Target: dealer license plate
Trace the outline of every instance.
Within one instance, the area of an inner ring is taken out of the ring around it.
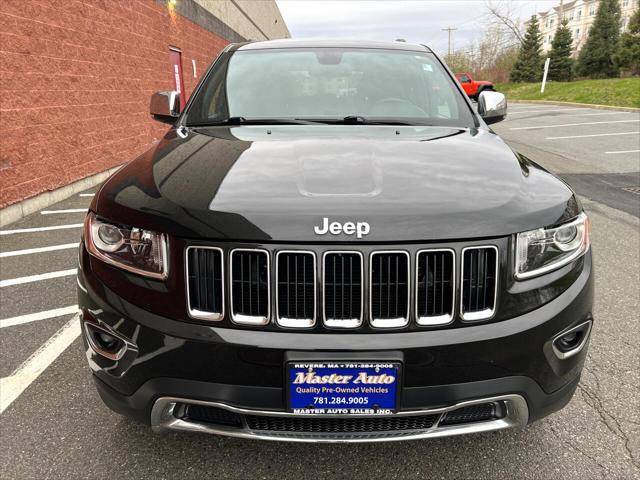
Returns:
[[[399,388],[399,363],[367,362],[293,362],[288,364],[288,400],[289,410],[298,414],[388,414],[396,411]]]

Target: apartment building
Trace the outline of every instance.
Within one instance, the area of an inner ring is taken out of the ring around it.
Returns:
[[[562,18],[566,18],[573,37],[574,57],[585,43],[587,38],[589,29],[595,20],[596,13],[598,8],[599,0],[575,0],[562,2],[557,6],[550,9],[550,10],[538,13],[538,18],[542,39],[543,52],[547,52],[551,49],[552,41],[558,26],[561,22]],[[639,0],[619,0],[621,11],[621,31],[626,30],[631,16],[638,6]]]

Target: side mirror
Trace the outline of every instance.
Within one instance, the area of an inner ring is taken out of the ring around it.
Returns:
[[[162,91],[160,92],[156,92],[151,96],[150,103],[150,112],[154,119],[154,120],[166,123],[173,124],[180,114],[180,100],[179,93],[175,91]]]
[[[507,101],[505,95],[501,93],[492,91],[484,91],[479,94],[478,103],[478,112],[479,114],[487,124],[491,124],[499,122],[505,119],[507,114]]]

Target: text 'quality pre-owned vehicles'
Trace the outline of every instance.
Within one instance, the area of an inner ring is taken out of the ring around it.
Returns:
[[[214,62],[180,113],[177,92],[159,92],[151,98],[151,114],[172,126],[157,145],[118,171],[97,191],[87,217],[79,257],[79,301],[86,352],[100,396],[111,409],[149,424],[156,430],[187,430],[253,438],[304,441],[378,441],[435,437],[523,426],[563,407],[571,399],[579,380],[592,324],[593,281],[588,219],[570,187],[510,148],[486,125],[506,117],[506,101],[502,93],[482,92],[475,110],[451,72],[429,48],[411,44],[281,40],[228,46]]]

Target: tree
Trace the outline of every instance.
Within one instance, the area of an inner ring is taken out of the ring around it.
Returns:
[[[613,60],[620,34],[621,11],[618,0],[600,0],[595,20],[589,31],[587,40],[579,55],[577,66],[577,75],[593,78],[610,78],[619,76],[619,69]]]
[[[540,79],[542,74],[541,37],[537,18],[534,14],[530,20],[521,46],[511,74],[511,82],[534,82]]]
[[[616,51],[613,57],[614,62],[617,67],[632,75],[640,75],[640,8],[634,12],[630,19],[627,32],[623,33],[620,37]]]
[[[548,79],[558,81],[572,81],[573,73],[572,42],[572,37],[566,18],[555,32],[549,57],[550,61],[548,73]]]
[[[510,33],[521,45],[524,41],[524,37],[520,29],[520,19],[514,14],[514,10],[511,2],[500,2],[496,4],[491,1],[487,1],[485,5],[491,18],[490,25]]]

